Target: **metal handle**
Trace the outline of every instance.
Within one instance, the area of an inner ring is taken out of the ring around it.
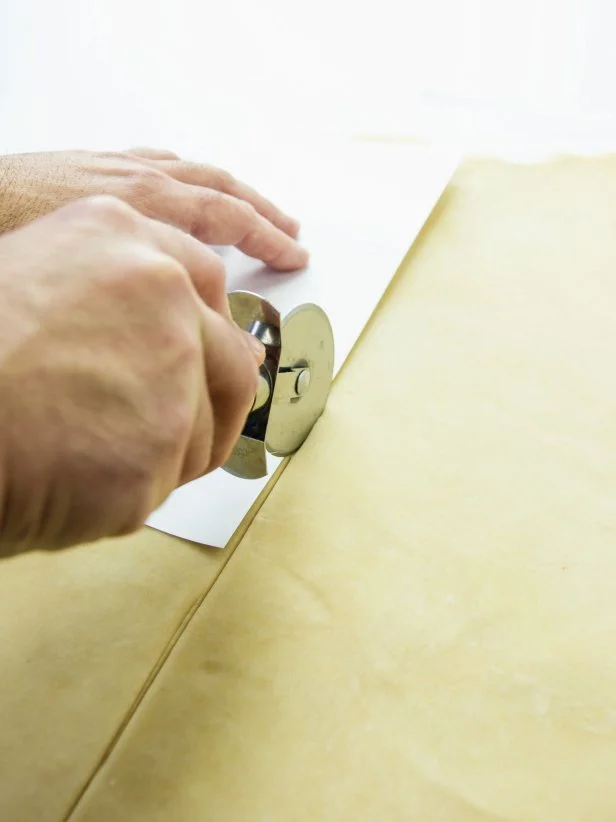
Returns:
[[[259,296],[248,292],[232,292],[229,296],[229,304],[233,318],[238,325],[258,337],[265,346],[266,356],[260,371],[257,394],[240,438],[224,469],[233,475],[245,478],[258,478],[267,475],[266,451],[277,456],[288,456],[300,447],[324,409],[332,380],[334,357],[334,346],[332,329],[326,314],[317,306],[310,304],[298,306],[280,323],[280,315],[272,305]]]

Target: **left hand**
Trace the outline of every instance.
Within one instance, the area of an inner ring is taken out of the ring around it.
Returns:
[[[144,215],[180,228],[205,243],[216,245],[230,245],[278,270],[294,270],[306,266],[308,254],[296,241],[300,224],[254,190],[225,171],[214,167],[184,161],[170,151],[143,148],[120,152],[103,152],[72,151],[0,156],[0,232],[14,229],[77,199],[98,194],[109,194],[123,200]]]

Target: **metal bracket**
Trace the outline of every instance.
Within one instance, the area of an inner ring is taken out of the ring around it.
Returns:
[[[299,448],[324,410],[332,380],[334,360],[334,345],[332,328],[325,312],[314,304],[305,304],[297,307],[281,321],[279,312],[268,302],[258,295],[243,290],[228,294],[231,315],[240,327],[258,337],[265,346],[266,358],[260,370],[257,394],[241,435],[230,457],[223,467],[225,471],[239,477],[256,479],[267,475],[266,451],[278,457],[290,455]]]

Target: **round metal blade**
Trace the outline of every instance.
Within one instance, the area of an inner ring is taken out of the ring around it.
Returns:
[[[270,326],[272,330],[272,335],[277,336],[277,332],[280,326],[280,316],[278,311],[266,300],[258,295],[251,292],[238,290],[227,294],[230,311],[234,321],[245,331],[250,331],[253,327],[259,331],[264,327]],[[279,345],[279,339],[263,339],[262,333],[256,333],[265,345]]]
[[[334,362],[334,342],[332,329],[328,317],[322,309],[312,304],[304,304],[296,308],[283,319],[281,330],[281,353],[270,412],[265,442],[268,451],[277,456],[286,456],[296,451],[304,441],[324,409],[331,386]],[[285,379],[281,379],[283,372],[298,369],[294,374],[284,374]],[[290,384],[296,386],[296,390],[289,391]]]

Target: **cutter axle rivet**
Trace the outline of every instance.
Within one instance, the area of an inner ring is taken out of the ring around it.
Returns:
[[[299,396],[303,396],[309,389],[311,380],[310,371],[308,368],[304,368],[299,374],[296,381],[295,390]]]

